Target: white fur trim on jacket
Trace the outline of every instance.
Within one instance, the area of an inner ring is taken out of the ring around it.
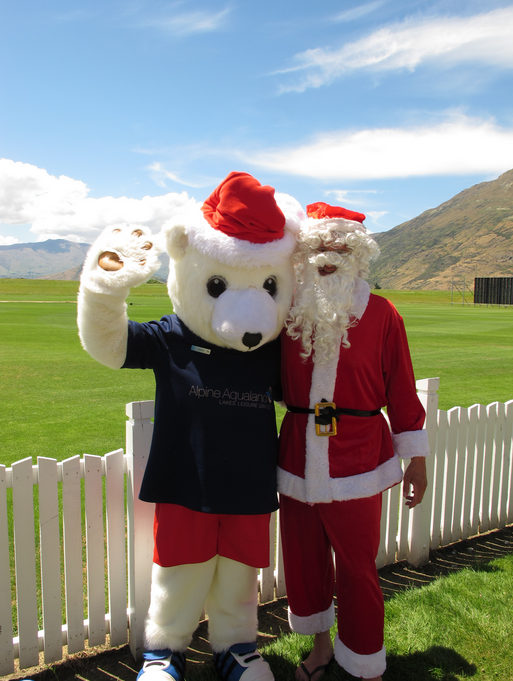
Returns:
[[[427,432],[426,430],[419,430],[415,431],[408,431],[397,434],[392,433],[392,439],[395,453],[401,458],[422,457],[427,457],[430,453]]]
[[[363,655],[355,653],[342,643],[338,636],[335,638],[335,647],[334,651],[336,661],[349,673],[358,678],[374,678],[382,675],[386,669],[386,650],[384,645],[381,650],[373,654],[367,655]]]
[[[358,277],[353,293],[353,300],[350,314],[358,320],[362,318],[368,305],[371,293],[369,284],[364,280]]]
[[[311,503],[331,501],[331,492],[329,466],[329,437],[317,437],[315,429],[315,414],[309,414],[307,423],[305,443],[306,458],[305,463],[305,501]],[[334,393],[340,349],[340,340],[338,348],[334,356],[325,364],[314,363],[309,398],[309,408],[314,409],[316,403],[324,399],[332,403]]]
[[[398,457],[394,456],[373,470],[368,472],[344,478],[328,478],[322,486],[318,484],[315,496],[311,493],[311,485],[308,485],[305,479],[279,468],[277,474],[279,493],[305,503],[329,503],[333,501],[344,501],[371,497],[393,486],[402,480],[402,469]]]
[[[246,268],[256,268],[266,266],[276,266],[287,260],[295,249],[298,234],[303,214],[302,209],[298,202],[290,196],[282,194],[276,194],[276,201],[284,213],[286,220],[283,237],[267,243],[254,243],[226,235],[222,232],[211,227],[203,215],[200,205],[188,205],[165,226],[164,233],[168,232],[177,225],[183,225],[190,245],[214,260],[217,260],[231,266]]]
[[[288,614],[289,625],[293,631],[305,635],[312,635],[329,630],[333,625],[335,621],[335,616],[334,605],[333,603],[326,611],[314,614],[314,615],[303,617],[295,615],[289,609]]]

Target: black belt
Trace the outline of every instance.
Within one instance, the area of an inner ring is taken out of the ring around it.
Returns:
[[[347,415],[361,417],[371,417],[379,415],[381,413],[381,409],[369,411],[354,409],[349,409],[327,406],[319,409],[319,414],[315,418],[315,423],[319,425],[331,425],[333,417],[338,421],[340,415]],[[302,414],[315,414],[315,409],[286,405],[289,412]],[[328,402],[324,398],[321,402]]]

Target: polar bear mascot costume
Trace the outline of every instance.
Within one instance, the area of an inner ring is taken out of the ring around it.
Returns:
[[[217,671],[223,681],[273,681],[272,671],[257,651],[257,568],[269,566],[269,518],[277,507],[276,474],[278,447],[272,389],[280,380],[280,335],[290,304],[295,281],[291,259],[303,214],[298,202],[286,195],[277,195],[250,175],[235,172],[228,175],[201,207],[191,202],[162,230],[170,260],[168,290],[176,313],[144,324],[128,320],[125,300],[131,287],[145,282],[159,268],[159,249],[148,229],[137,224],[106,229],[91,248],[84,266],[79,294],[78,321],[81,343],[91,356],[108,367],[153,369],[156,381],[154,432],[148,461],[140,491],[140,500],[156,503],[154,526],[154,551],[150,606],[145,628],[144,681],[184,681],[186,652],[205,606],[209,619],[209,635]]]

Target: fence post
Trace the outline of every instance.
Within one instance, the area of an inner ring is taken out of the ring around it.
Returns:
[[[411,531],[410,536],[408,562],[417,567],[428,564],[429,560],[431,521],[433,502],[433,487],[437,424],[439,378],[429,378],[416,381],[418,396],[426,412],[424,428],[427,432],[430,454],[426,461],[428,484],[428,488],[422,503],[411,511],[412,515],[410,526]]]
[[[126,405],[126,414],[129,419],[126,424],[127,480],[127,527],[128,559],[128,591],[129,601],[128,610],[129,632],[129,646],[135,661],[141,660],[144,649],[143,641],[144,623],[149,607],[152,560],[153,554],[153,526],[154,504],[141,502],[138,497],[144,471],[148,458],[153,430],[152,418],[154,414],[154,401],[131,402]]]
[[[11,575],[9,553],[9,538],[7,504],[7,474],[5,465],[0,465],[0,621],[3,625],[0,629],[0,676],[14,674],[14,660],[13,631],[12,618]]]

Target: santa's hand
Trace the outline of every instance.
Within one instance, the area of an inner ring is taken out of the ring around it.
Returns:
[[[83,286],[97,293],[123,294],[127,295],[130,288],[141,284],[148,280],[160,267],[159,256],[162,250],[155,242],[153,235],[146,227],[139,225],[124,225],[106,228],[91,247],[84,264],[81,280]]]
[[[406,500],[406,505],[411,509],[418,505],[422,500],[427,487],[427,478],[425,457],[412,457],[410,462],[404,474],[403,483],[403,495]]]

